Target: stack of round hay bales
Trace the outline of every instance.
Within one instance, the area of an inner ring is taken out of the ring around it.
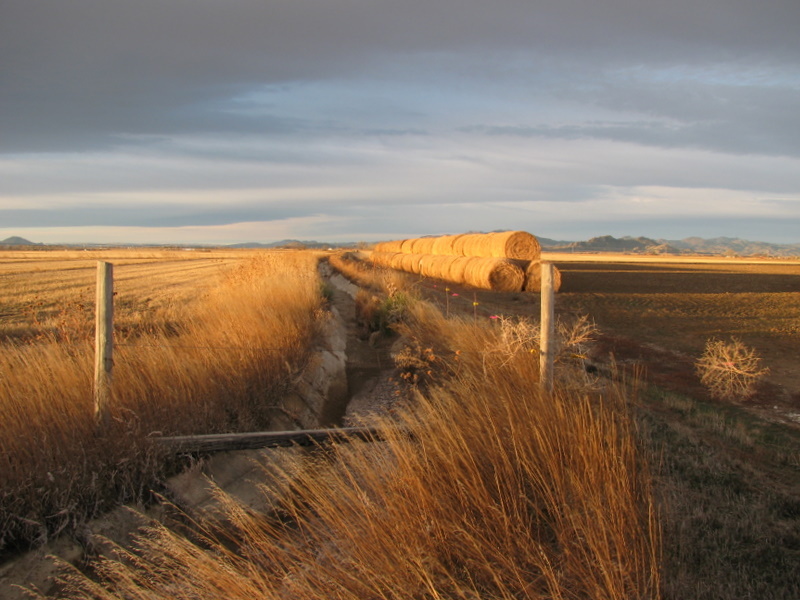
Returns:
[[[375,247],[375,251],[382,252],[401,252],[409,254],[428,254],[441,255],[507,258],[530,261],[538,260],[540,256],[540,246],[538,240],[532,234],[522,231],[508,231],[500,232],[450,235],[437,237],[416,238],[378,243]]]
[[[521,291],[525,278],[524,271],[517,265],[506,259],[494,258],[469,257],[373,252],[372,259],[374,264],[390,267],[397,270],[468,285],[483,289],[499,291]]]
[[[522,230],[501,232],[451,235],[391,241],[376,244],[372,262],[407,272],[487,289],[509,291],[524,290],[538,292],[541,287],[540,246],[536,237]],[[561,273],[554,268],[554,284],[557,292],[561,284]]]

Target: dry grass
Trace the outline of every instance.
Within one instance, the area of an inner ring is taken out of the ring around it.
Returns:
[[[412,287],[411,279],[407,276],[392,269],[373,265],[355,256],[351,253],[334,254],[329,257],[329,263],[334,269],[362,287],[370,289],[376,292],[389,294],[397,291],[410,292]]]
[[[169,467],[146,440],[151,435],[247,430],[267,427],[273,408],[293,375],[302,367],[315,327],[320,300],[315,256],[309,253],[261,254],[245,260],[228,261],[215,269],[185,261],[177,265],[154,264],[134,276],[123,266],[118,269],[120,295],[116,299],[121,324],[117,330],[110,429],[99,432],[94,430],[92,398],[93,347],[91,337],[82,332],[89,316],[83,308],[63,320],[75,326],[56,326],[41,319],[3,345],[0,360],[0,497],[0,549],[40,542],[120,501],[144,498],[155,477]],[[48,290],[80,290],[84,283],[76,284],[70,276],[86,267],[77,264],[60,287],[51,266],[43,270],[52,283]],[[138,308],[152,305],[135,293],[138,288],[159,299],[159,308],[149,311]],[[182,282],[176,294],[158,283],[162,281]],[[20,282],[12,292],[25,299]]]
[[[800,574],[796,568],[800,550],[800,469],[797,460],[800,438],[795,430],[755,418],[739,406],[702,402],[651,388],[647,393],[639,419],[642,436],[651,448],[654,477],[654,493],[659,503],[663,535],[662,583],[664,599],[705,598],[732,600],[748,598],[788,600],[800,597]]]
[[[498,328],[448,320],[427,308],[417,306],[407,332],[420,339],[435,335],[443,352],[429,360],[440,365],[441,377],[414,404],[379,422],[385,442],[347,444],[306,458],[287,469],[269,491],[277,499],[272,514],[254,514],[230,501],[219,528],[208,522],[199,529],[199,545],[161,526],[149,532],[135,553],[126,553],[123,561],[103,561],[98,568],[102,584],[93,584],[78,576],[69,597],[98,599],[139,598],[337,598],[342,599],[477,598],[624,599],[659,597],[658,534],[645,467],[639,457],[624,395],[617,389],[602,397],[570,393],[544,397],[537,393],[538,356],[508,348],[490,363],[474,358],[486,344],[503,345]]]

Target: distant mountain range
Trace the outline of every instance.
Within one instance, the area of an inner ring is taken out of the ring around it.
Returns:
[[[538,238],[542,248],[551,251],[578,252],[614,252],[648,254],[697,254],[743,256],[770,256],[777,257],[800,256],[800,244],[777,244],[745,240],[738,238],[721,237],[710,239],[691,237],[680,240],[651,239],[646,237],[629,237],[616,238],[612,236],[599,236],[586,241],[573,242],[552,240],[545,238]]]
[[[584,253],[589,252],[611,252],[645,254],[695,254],[745,256],[800,257],[800,244],[777,244],[724,237],[709,239],[691,237],[680,240],[653,239],[645,237],[623,237],[603,236],[591,238],[587,241],[561,241],[537,236],[542,248],[549,251]],[[244,243],[228,245],[227,248],[279,248],[300,249],[355,248],[365,244],[356,242],[344,243],[335,243],[287,239],[270,243]],[[47,247],[16,236],[0,241],[0,247],[23,246]]]

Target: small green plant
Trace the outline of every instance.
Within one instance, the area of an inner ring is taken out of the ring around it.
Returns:
[[[378,332],[386,333],[396,324],[402,321],[412,301],[411,296],[407,293],[390,286],[386,297],[382,298],[360,289],[355,299],[357,319],[362,326],[369,332]]]
[[[719,399],[746,399],[754,393],[756,383],[768,373],[768,368],[760,368],[760,359],[752,348],[748,347],[734,336],[729,342],[713,339],[707,341],[704,354],[696,363],[696,369],[702,383],[708,390],[712,397]]]
[[[322,299],[325,303],[329,303],[333,301],[334,291],[332,285],[326,281],[321,281],[319,287],[320,295]]]

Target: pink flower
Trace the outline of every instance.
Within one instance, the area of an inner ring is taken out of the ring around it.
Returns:
[[[495,320],[499,318],[499,316],[497,315],[493,315],[489,316],[490,319],[494,319]]]
[[[452,297],[456,297],[460,295],[458,293],[454,293],[453,292]]]

